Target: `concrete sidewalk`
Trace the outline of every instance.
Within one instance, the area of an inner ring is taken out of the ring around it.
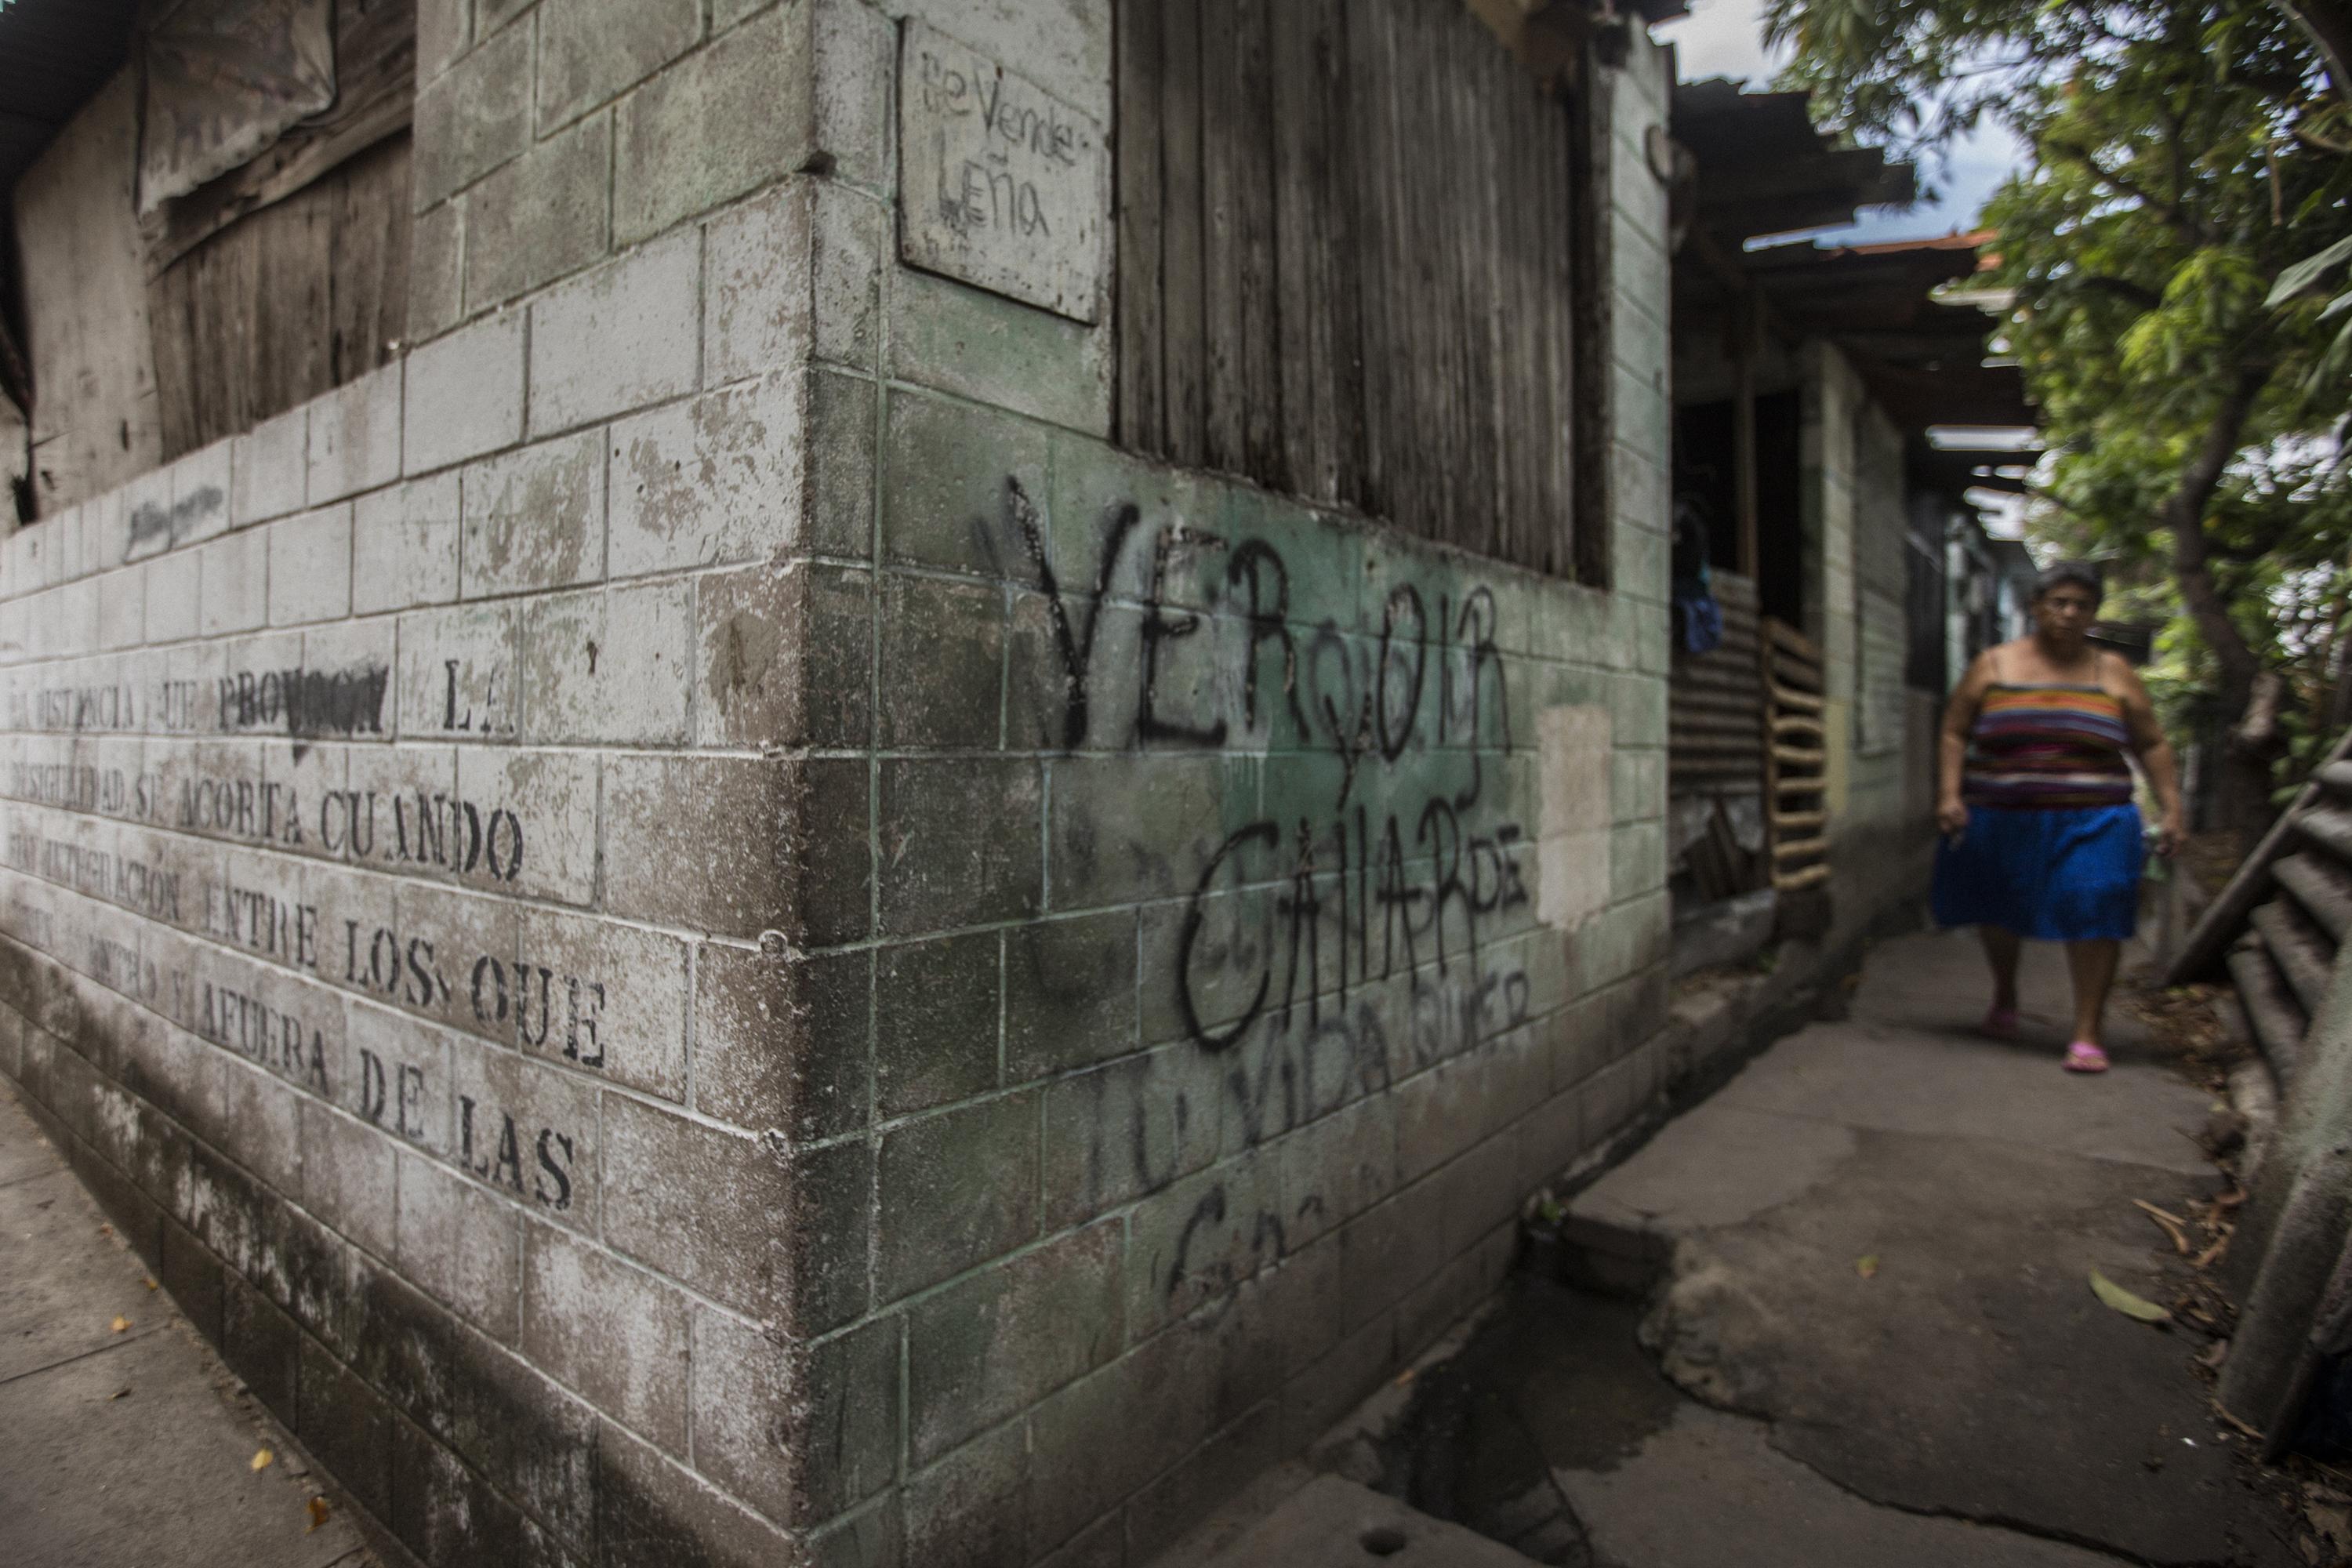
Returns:
[[[2153,1328],[2102,1305],[2087,1284],[2091,1269],[2159,1303],[2172,1303],[2190,1268],[2134,1198],[2180,1215],[2224,1184],[2196,1142],[2212,1101],[2119,1007],[2110,1074],[2084,1079],[2060,1069],[2068,1000],[2060,952],[2032,947],[2021,975],[2027,1038],[2007,1045],[1975,1037],[1989,985],[1972,937],[1927,934],[1891,941],[1871,952],[1844,1019],[1811,1024],[1779,1042],[1571,1203],[1573,1287],[1519,1273],[1477,1330],[1360,1410],[1305,1464],[1274,1476],[1160,1568],[1259,1568],[1255,1546],[1278,1539],[1302,1562],[1353,1541],[1371,1505],[1342,1489],[1297,1489],[1317,1465],[1556,1568],[2111,1568],[2116,1563],[2271,1568],[2303,1563],[2300,1524],[2210,1407],[2195,1362],[2209,1342],[2185,1326]]]
[[[2152,1328],[2102,1305],[2087,1284],[2092,1269],[2158,1303],[2172,1303],[2190,1268],[2134,1199],[2184,1215],[2223,1185],[2194,1139],[2213,1103],[2118,1007],[2111,1073],[2089,1078],[2061,1071],[2068,999],[2060,950],[2034,943],[2021,976],[2027,1037],[2010,1045],[1975,1037],[1990,987],[1971,933],[1907,936],[1873,951],[1845,1020],[1812,1025],[1779,1043],[1571,1204],[1571,1235],[1601,1273],[1647,1266],[1664,1276],[1640,1331],[1665,1373],[1685,1395],[1605,1461],[1556,1466],[1563,1494],[1603,1558],[1652,1568],[1718,1563],[1733,1541],[1749,1563],[2136,1562],[2169,1564],[2291,1563],[2288,1518],[2257,1487],[2240,1436],[2216,1419],[2192,1362],[2209,1341],[2184,1327]]]
[[[332,1513],[313,1529],[310,1500],[320,1494],[278,1431],[237,1399],[234,1380],[113,1233],[62,1158],[17,1104],[14,1089],[0,1084],[0,1560],[14,1568],[134,1568],[234,1563],[242,1568],[353,1568],[373,1562],[350,1521]],[[265,1446],[274,1461],[257,1473],[251,1461]]]

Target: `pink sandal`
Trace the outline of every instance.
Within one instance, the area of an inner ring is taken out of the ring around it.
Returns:
[[[1989,1010],[1980,1027],[1980,1033],[1997,1039],[2007,1040],[2016,1038],[2020,1028],[2019,1015],[2017,1009],[1996,1006]]]
[[[2077,1040],[2068,1044],[2063,1062],[2066,1070],[2083,1073],[2095,1073],[2106,1071],[2110,1064],[2107,1056],[2099,1046],[2086,1041]]]

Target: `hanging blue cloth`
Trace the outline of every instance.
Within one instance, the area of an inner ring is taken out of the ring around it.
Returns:
[[[1695,655],[1708,653],[1720,645],[1723,635],[1722,609],[1705,581],[1677,580],[1673,586],[1672,602],[1679,644],[1683,651]]]
[[[1693,497],[1682,497],[1676,500],[1672,544],[1672,578],[1669,594],[1675,645],[1680,650],[1692,655],[1706,654],[1720,645],[1724,634],[1721,606],[1712,594],[1707,562],[1710,553],[1707,527],[1702,505]]]

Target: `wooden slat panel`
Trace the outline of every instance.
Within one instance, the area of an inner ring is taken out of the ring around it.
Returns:
[[[2275,900],[2254,908],[2249,919],[2307,1015],[2316,1015],[2326,996],[2335,955],[2318,930],[2297,908],[2285,901]]]
[[[2226,963],[2257,1045],[2276,1076],[2282,1096],[2292,1091],[2299,1073],[2309,1021],[2261,940],[2249,932],[2227,953]]]
[[[1232,472],[1245,472],[1244,427],[1247,406],[1243,374],[1243,342],[1247,328],[1242,318],[1242,191],[1259,149],[1249,144],[1250,110],[1241,63],[1229,43],[1247,0],[1197,0],[1200,22],[1201,291],[1204,341],[1203,424],[1205,465]]]
[[[1768,636],[1775,646],[1798,658],[1818,665],[1822,662],[1823,656],[1816,645],[1784,622],[1772,618],[1767,622]]]
[[[1208,447],[1205,420],[1208,338],[1203,289],[1204,195],[1202,161],[1202,0],[1155,0],[1160,13],[1162,88],[1160,102],[1162,197],[1162,297],[1163,439],[1156,452],[1189,467],[1202,464]]]
[[[2295,816],[2294,827],[2305,839],[2343,861],[2352,864],[2352,812],[2332,807],[2313,807]]]
[[[1117,54],[1117,317],[1120,345],[1118,368],[1118,428],[1123,445],[1152,452],[1164,448],[1161,238],[1163,195],[1160,177],[1162,142],[1160,0],[1119,0],[1115,33]]]
[[[1392,80],[1396,70],[1391,7],[1378,5],[1350,11],[1346,35],[1350,47],[1349,142],[1356,151],[1350,202],[1358,218],[1360,337],[1357,357],[1361,377],[1361,449],[1357,498],[1367,510],[1389,516],[1410,529],[1405,502],[1391,470],[1394,433],[1407,423],[1396,402],[1393,371],[1400,357],[1396,342],[1405,330],[1402,300],[1391,292],[1399,273],[1399,235],[1404,225],[1391,172],[1398,157],[1395,95],[1379,84]]]
[[[1830,876],[1827,860],[1798,868],[1791,864],[1827,856],[1829,847],[1826,781],[1822,775],[1827,761],[1826,745],[1803,746],[1782,743],[1781,736],[1811,736],[1826,742],[1822,699],[1790,689],[1791,685],[1822,685],[1816,670],[1809,682],[1796,665],[1811,645],[1780,621],[1767,616],[1761,624],[1758,663],[1766,685],[1765,720],[1759,735],[1773,739],[1765,754],[1769,808],[1766,820],[1768,859],[1776,868],[1773,885],[1785,891],[1820,885]],[[1781,801],[1799,797],[1817,797],[1822,804],[1812,808],[1783,809]]]
[[[1572,395],[1579,307],[1570,216],[1591,177],[1571,171],[1572,107],[1539,87],[1474,17],[1447,0],[1117,0],[1119,431],[1126,444],[1181,464],[1216,467],[1319,500],[1358,505],[1421,535],[1549,571],[1583,563],[1572,526],[1581,410]]]
[[[1285,89],[1274,96],[1276,337],[1283,418],[1280,423],[1283,468],[1290,488],[1315,500],[1335,500],[1328,380],[1329,325],[1318,294],[1329,285],[1328,237],[1331,216],[1323,168],[1334,151],[1326,112],[1329,101],[1321,54],[1328,50],[1328,17],[1319,0],[1298,0],[1270,8],[1271,75]]]
[[[1770,686],[1768,695],[1777,706],[1802,711],[1820,712],[1825,709],[1825,700],[1818,694],[1801,692],[1775,683]]]
[[[2280,860],[2275,868],[2276,879],[2339,945],[2352,930],[2352,875],[2340,863],[2323,857],[2298,854]]]
[[[355,158],[331,184],[331,215],[330,311],[332,325],[331,374],[338,385],[390,361],[394,343],[405,335],[411,223],[410,139],[404,133]]]
[[[250,214],[197,244],[147,286],[166,459],[246,429],[389,362],[404,330],[409,249],[410,142],[404,133],[381,142],[302,190]]]
[[[1364,442],[1368,414],[1363,365],[1367,331],[1362,259],[1367,251],[1360,200],[1362,149],[1355,139],[1357,80],[1349,68],[1354,50],[1349,0],[1286,0],[1282,9],[1311,5],[1322,14],[1318,49],[1327,152],[1317,195],[1325,219],[1317,252],[1320,270],[1309,288],[1319,286],[1321,345],[1317,372],[1317,442],[1328,453],[1329,477],[1320,493],[1334,500],[1361,503],[1369,464]]]

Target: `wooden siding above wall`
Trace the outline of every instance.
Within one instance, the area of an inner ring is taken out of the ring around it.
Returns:
[[[410,247],[410,136],[404,131],[282,200],[248,215],[194,247],[158,276],[148,288],[165,461],[253,426],[389,362],[404,329]]]
[[[1580,181],[1596,178],[1573,105],[1541,89],[1457,0],[1118,0],[1118,426],[1121,442],[1138,450],[1379,515],[1423,536],[1557,574],[1601,578],[1601,528],[1577,540],[1579,293],[1595,269],[1578,257]]]
[[[137,100],[135,72],[125,67],[87,104],[20,179],[13,194],[15,229],[35,398],[31,433],[35,507],[44,516],[121,486],[159,462],[157,388],[133,201]]]

